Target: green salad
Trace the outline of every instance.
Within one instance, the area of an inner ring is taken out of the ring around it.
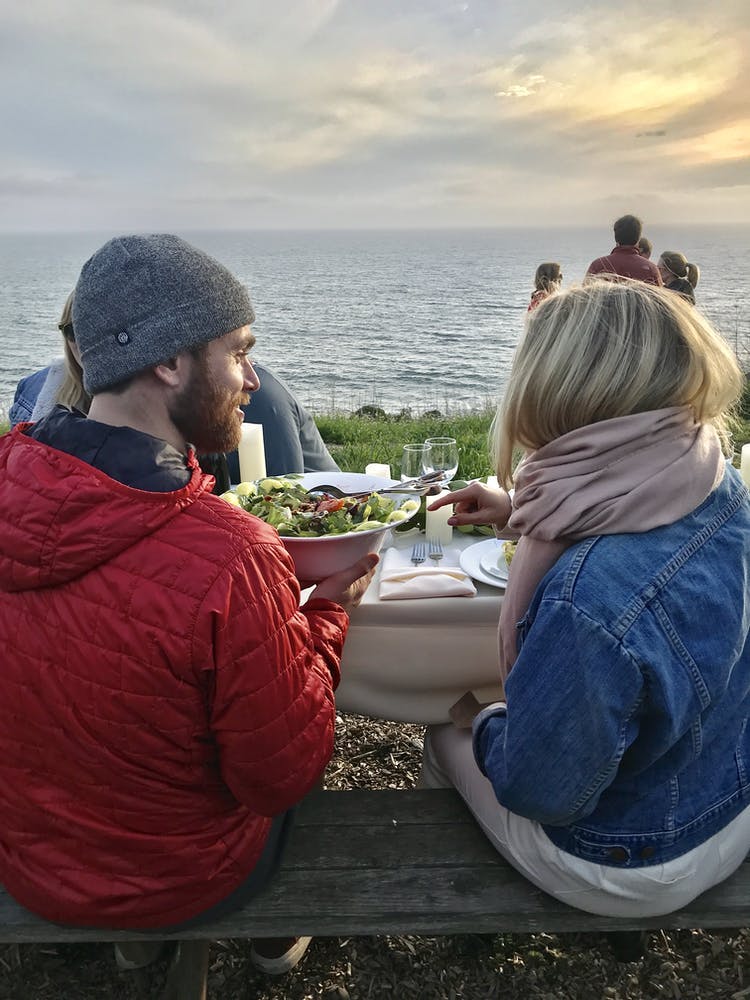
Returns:
[[[223,494],[222,498],[256,516],[275,528],[280,535],[311,538],[377,529],[396,522],[406,521],[419,506],[418,500],[407,499],[400,504],[395,500],[374,492],[365,498],[353,497],[335,498],[329,494],[317,493],[311,496],[301,482],[290,477],[278,478],[269,477],[257,482],[246,482]]]

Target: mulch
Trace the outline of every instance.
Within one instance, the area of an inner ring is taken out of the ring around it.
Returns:
[[[255,972],[249,961],[249,942],[234,940],[212,944],[208,1000],[491,1000],[742,1000],[750,1000],[750,930],[738,929],[713,934],[698,930],[652,933],[645,958],[637,962],[617,963],[604,936],[589,934],[482,935],[326,938],[315,939],[299,967],[276,980]],[[134,1000],[158,996],[166,971],[167,958],[142,974],[117,972],[109,944],[0,946],[0,1000]],[[421,756],[422,727],[377,721],[355,716],[341,716],[338,724],[337,750],[325,776],[327,787],[412,787],[417,781]]]

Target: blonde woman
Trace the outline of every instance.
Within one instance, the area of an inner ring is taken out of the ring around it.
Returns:
[[[527,311],[531,312],[543,301],[555,292],[559,291],[563,278],[560,264],[556,262],[544,262],[538,266],[535,275],[535,289],[531,296]]]
[[[727,415],[741,391],[742,377],[731,351],[703,317],[680,297],[642,283],[598,282],[560,294],[530,316],[493,432],[498,480],[515,488],[513,496],[475,484],[452,495],[455,524],[486,523],[521,534],[500,617],[500,657],[507,701],[486,707],[474,718],[473,733],[449,726],[431,727],[426,738],[423,781],[429,785],[455,785],[497,850],[537,886],[581,910],[613,916],[649,916],[675,911],[737,869],[750,847],[750,494],[725,457]],[[513,474],[513,454],[520,448],[526,455]]]
[[[35,421],[45,416],[59,403],[87,413],[90,403],[90,398],[83,388],[83,379],[80,357],[75,341],[72,323],[72,311],[73,293],[66,300],[58,325],[63,337],[63,356],[56,359],[47,367],[20,380],[9,413],[11,428],[22,421]]]
[[[664,251],[661,255],[657,265],[665,287],[672,291],[676,291],[694,305],[695,301],[695,292],[700,276],[700,271],[697,265],[689,262],[683,254],[673,251]]]

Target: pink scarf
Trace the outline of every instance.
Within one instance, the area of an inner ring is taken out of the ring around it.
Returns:
[[[522,536],[511,565],[508,584],[500,615],[499,636],[501,677],[504,681],[517,656],[516,624],[524,615],[540,581],[572,542],[595,535],[644,532],[677,521],[701,504],[724,476],[724,459],[718,435],[711,424],[696,424],[691,408],[683,405],[616,418],[581,427],[528,454],[516,469],[512,513],[507,526]]]

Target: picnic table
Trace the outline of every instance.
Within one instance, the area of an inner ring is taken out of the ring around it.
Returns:
[[[503,590],[477,581],[475,597],[448,597],[382,601],[378,595],[380,573],[383,565],[381,552],[381,562],[360,606],[353,611],[341,666],[342,679],[336,694],[339,710],[394,721],[428,724],[449,722],[448,709],[467,691],[473,691],[480,702],[496,701],[501,695],[499,684],[497,629]],[[412,532],[393,536],[390,543],[405,550],[424,537]],[[484,539],[454,531],[451,546],[462,550]]]

